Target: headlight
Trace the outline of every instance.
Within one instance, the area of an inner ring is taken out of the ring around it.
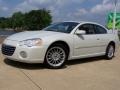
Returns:
[[[30,39],[22,41],[19,42],[19,46],[24,46],[24,45],[29,47],[36,46],[41,46],[42,44],[42,40],[38,38],[34,38],[36,39]]]

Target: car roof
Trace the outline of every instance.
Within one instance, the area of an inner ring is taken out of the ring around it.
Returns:
[[[60,21],[63,22],[72,22],[80,24],[84,24],[88,23],[89,24],[93,24],[98,25],[106,29],[107,31],[108,29],[103,25],[95,22],[85,21]],[[59,23],[58,21],[57,23]]]
[[[93,24],[101,26],[105,28],[105,26],[95,22],[85,21],[63,21],[66,22],[72,22],[81,24],[82,22],[83,24],[86,23]]]
[[[107,30],[108,30],[105,26],[95,22],[85,21],[63,21],[66,22],[72,22],[82,24],[87,24],[85,23],[92,24],[98,25],[106,29]]]
[[[70,22],[81,23],[88,23],[100,25],[101,24],[99,24],[95,22],[85,21],[63,21],[66,22]]]

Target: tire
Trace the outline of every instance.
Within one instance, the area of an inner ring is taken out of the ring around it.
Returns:
[[[113,44],[109,44],[106,50],[106,55],[105,56],[107,60],[111,60],[114,56],[115,50],[115,46]]]
[[[54,44],[56,45],[52,45],[47,51],[45,56],[45,60],[44,61],[46,62],[44,62],[47,67],[51,69],[57,69],[62,68],[65,64],[66,61],[68,57],[67,51],[65,47],[63,45],[59,44]]]

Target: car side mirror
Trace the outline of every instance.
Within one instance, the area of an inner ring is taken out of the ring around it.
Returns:
[[[83,30],[78,30],[74,33],[78,35],[83,35],[87,33]]]

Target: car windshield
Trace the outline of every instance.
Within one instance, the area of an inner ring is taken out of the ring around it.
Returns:
[[[46,31],[52,31],[56,32],[69,33],[80,23],[72,22],[61,22],[63,23],[58,23],[51,25],[44,29]]]

